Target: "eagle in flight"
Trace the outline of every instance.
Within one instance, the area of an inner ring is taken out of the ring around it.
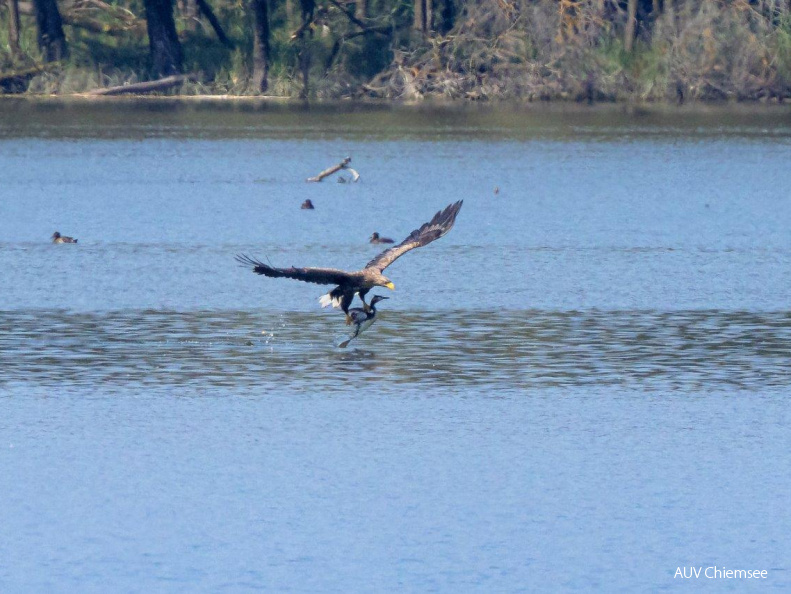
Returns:
[[[350,323],[349,309],[355,294],[359,294],[366,312],[369,307],[365,300],[365,296],[373,287],[380,286],[394,290],[395,286],[382,272],[402,255],[413,249],[427,245],[448,233],[453,226],[463,201],[458,201],[437,212],[431,220],[409,234],[405,240],[381,253],[360,270],[351,272],[329,268],[277,268],[242,254],[236,255],[236,260],[245,267],[249,267],[257,274],[275,278],[289,278],[311,283],[337,286],[319,299],[323,308],[330,305],[341,308],[347,316],[347,324]]]

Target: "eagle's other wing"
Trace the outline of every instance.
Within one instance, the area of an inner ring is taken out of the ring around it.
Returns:
[[[366,268],[376,268],[381,272],[403,254],[415,248],[426,245],[445,235],[453,226],[457,215],[463,203],[463,199],[448,206],[443,210],[437,212],[430,222],[424,224],[419,228],[415,230],[401,243],[388,249],[380,254],[366,265]]]
[[[254,259],[246,255],[241,254],[234,257],[243,267],[252,267],[253,272],[269,277],[278,278],[284,277],[317,284],[342,284],[350,280],[351,275],[344,271],[336,269],[322,268],[276,268]]]

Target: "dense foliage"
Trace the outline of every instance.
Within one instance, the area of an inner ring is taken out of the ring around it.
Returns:
[[[782,99],[791,95],[791,0],[356,0],[179,0],[175,6],[167,0],[0,0],[0,92],[69,93],[141,81],[179,71],[196,75],[179,89],[182,94],[260,94],[324,98],[359,97],[410,99],[425,97],[492,99],[663,100]],[[59,41],[50,6],[56,6],[64,34]],[[168,17],[175,16],[175,34],[168,40]],[[15,39],[14,8],[18,8],[19,34]]]

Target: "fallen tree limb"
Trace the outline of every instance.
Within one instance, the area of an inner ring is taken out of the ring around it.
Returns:
[[[44,71],[41,67],[37,67],[30,68],[13,72],[0,73],[0,84],[1,84],[7,81],[12,81],[16,79],[23,78],[31,77]]]
[[[367,28],[366,24],[354,16],[354,14],[347,11],[345,7],[335,0],[329,0],[331,4],[337,8],[353,23],[365,31]]]
[[[45,72],[53,70],[61,64],[55,62],[47,64],[13,72],[0,73],[0,93],[8,93],[12,94],[25,92],[30,81],[34,77]]]
[[[355,182],[359,179],[359,174],[348,166],[351,161],[351,157],[346,157],[343,161],[321,172],[317,175],[313,177],[307,178],[307,182],[321,182],[324,178],[344,169],[349,169],[353,173]]]
[[[119,26],[106,23],[96,19],[92,19],[85,17],[79,17],[65,12],[62,16],[63,23],[69,26],[80,28],[96,33],[114,36],[118,36],[130,34],[146,34],[146,26],[145,21],[141,21],[128,25]]]
[[[354,38],[370,34],[378,34],[385,35],[392,30],[390,27],[380,27],[376,28],[369,28],[341,36],[336,40],[328,57],[325,62],[325,75],[328,73],[343,44],[347,41]]]
[[[184,82],[197,80],[197,76],[193,74],[187,75],[174,75],[156,80],[113,87],[96,89],[90,91],[86,94],[94,96],[106,96],[126,94],[141,94],[168,89],[183,84]]]
[[[117,36],[132,34],[147,35],[146,21],[142,19],[137,19],[131,12],[123,11],[124,18],[118,18],[121,13],[115,14],[109,11],[104,12],[112,17],[115,23],[106,22],[87,16],[87,10],[76,9],[71,5],[64,5],[61,10],[61,18],[64,24],[73,27],[81,28],[96,33]],[[20,14],[35,16],[35,11],[32,2],[21,1],[18,6]],[[95,10],[92,14],[99,14]]]
[[[343,176],[339,176],[337,179],[338,183],[350,183],[357,182],[360,178],[359,173],[355,170],[349,167],[344,169],[351,173],[353,177],[351,178],[347,178]]]
[[[236,47],[234,42],[228,38],[221,26],[211,7],[206,0],[196,0],[197,7],[200,11],[208,20],[215,32],[220,42],[229,49],[234,50]]]

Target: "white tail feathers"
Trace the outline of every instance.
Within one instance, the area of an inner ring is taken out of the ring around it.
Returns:
[[[331,305],[336,308],[339,308],[341,304],[341,297],[333,297],[330,292],[320,297],[319,302],[322,308],[326,307]]]

